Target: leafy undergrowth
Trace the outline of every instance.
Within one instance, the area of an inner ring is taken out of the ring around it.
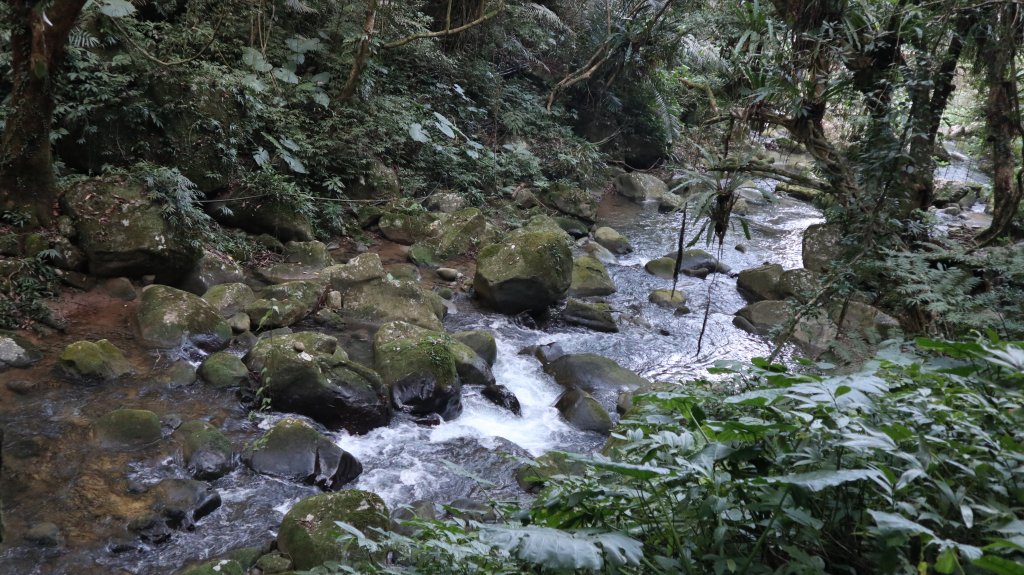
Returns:
[[[851,375],[798,375],[764,362],[730,370],[744,392],[724,397],[702,381],[637,397],[634,410],[620,424],[602,455],[584,458],[586,473],[554,477],[529,509],[510,514],[503,525],[484,524],[466,520],[416,523],[419,535],[362,534],[344,525],[343,538],[391,559],[373,565],[321,567],[317,572],[432,573],[945,573],[1024,574],[1024,415],[1023,411],[1024,347],[1004,343],[950,343],[920,339],[915,345],[889,346],[861,371]]]

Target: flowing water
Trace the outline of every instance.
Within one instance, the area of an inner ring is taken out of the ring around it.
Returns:
[[[517,353],[528,345],[559,342],[566,352],[602,354],[654,381],[680,381],[701,375],[719,359],[744,360],[770,352],[769,343],[732,326],[733,313],[745,304],[729,274],[714,274],[704,280],[682,276],[678,288],[687,294],[691,313],[679,316],[647,302],[651,290],[671,287],[671,282],[645,273],[643,263],[675,250],[681,214],[659,214],[654,203],[639,205],[608,195],[601,206],[600,224],[613,226],[630,240],[636,250],[607,267],[619,291],[606,299],[617,312],[620,333],[597,333],[552,322],[539,327],[531,321],[481,311],[467,296],[459,296],[445,326],[448,330],[487,329],[496,335],[499,354],[494,370],[497,380],[515,393],[523,408],[519,418],[488,403],[475,390],[466,389],[462,416],[434,427],[423,427],[403,418],[363,436],[333,434],[335,441],[362,461],[364,472],[350,487],[377,492],[391,507],[421,499],[445,503],[461,497],[480,499],[523,499],[511,475],[519,460],[555,449],[592,453],[604,438],[568,427],[553,406],[561,390],[532,357]],[[123,530],[134,501],[132,493],[163,478],[186,476],[177,455],[165,446],[135,452],[101,455],[83,445],[90,421],[117,406],[156,410],[170,429],[178,421],[204,417],[220,427],[239,448],[255,438],[281,416],[250,418],[231,393],[195,386],[165,386],[159,381],[169,362],[134,348],[122,318],[115,322],[121,337],[114,341],[136,359],[136,377],[116,387],[73,388],[47,381],[31,399],[16,398],[16,409],[5,410],[8,529],[9,540],[0,547],[0,574],[171,573],[188,563],[217,556],[237,547],[266,545],[287,509],[317,489],[253,474],[243,466],[211,484],[223,498],[221,507],[198,523],[194,531],[176,532],[170,541],[156,547],[140,543]],[[821,221],[820,212],[804,203],[778,197],[771,203],[750,206],[750,240],[737,228],[722,247],[707,248],[735,271],[771,262],[800,268],[801,234],[808,225]],[[58,524],[66,540],[62,547],[44,550],[21,541],[18,534],[41,520]],[[76,333],[77,339],[112,337],[98,326],[93,334]],[[481,484],[466,475],[481,476],[493,484]],[[700,348],[698,342],[707,309],[707,320]],[[47,374],[41,367],[29,374]]]

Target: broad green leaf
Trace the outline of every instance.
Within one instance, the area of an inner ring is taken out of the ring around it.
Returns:
[[[330,102],[330,98],[326,93],[322,92],[315,92],[312,97],[315,102],[325,108],[329,107]]]
[[[643,558],[643,544],[639,541],[621,533],[600,533],[589,536],[604,550],[605,558],[611,564],[617,566],[629,565],[634,566],[639,566]]]
[[[823,470],[811,472],[764,478],[768,483],[782,483],[801,487],[813,491],[817,491],[851,482],[874,478],[880,475],[880,471],[869,469],[850,469],[846,470]]]
[[[574,537],[571,533],[557,529],[541,527],[525,527],[521,528],[493,526],[481,527],[481,535],[485,542],[512,554],[519,559],[535,565],[542,565],[545,569],[573,571],[582,569],[596,571],[602,569],[603,565],[601,551],[593,542]]]
[[[880,531],[884,533],[898,533],[910,535],[916,535],[925,534],[934,537],[934,533],[931,529],[905,518],[901,515],[885,512],[873,510],[867,510],[875,521]]]
[[[409,134],[411,139],[417,142],[424,143],[428,142],[430,138],[424,131],[422,125],[418,123],[414,123],[409,126]]]
[[[286,68],[277,67],[279,68],[273,68],[273,75],[281,81],[292,84],[298,84],[299,79],[295,72]]]
[[[252,48],[247,47],[242,49],[242,62],[257,72],[270,72],[274,67],[268,63],[260,52]]]
[[[985,555],[980,558],[972,562],[972,566],[980,568],[998,575],[1024,575],[1024,564],[997,556],[993,555]]]
[[[282,152],[281,157],[292,171],[296,173],[303,174],[307,173],[306,169],[304,165],[301,161],[290,154]]]

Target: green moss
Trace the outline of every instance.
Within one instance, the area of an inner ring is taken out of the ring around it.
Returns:
[[[94,435],[97,442],[104,447],[119,448],[138,448],[158,441],[161,437],[161,429],[159,419],[155,413],[146,410],[126,409],[119,409],[108,413],[95,422],[94,429]]]
[[[390,522],[388,510],[382,499],[375,494],[357,490],[347,490],[339,492],[316,495],[300,501],[286,514],[279,529],[278,544],[281,551],[291,557],[296,570],[310,569],[329,561],[359,560],[368,558],[362,550],[338,541],[341,530],[335,525],[335,521],[342,521],[355,527],[372,539],[378,538],[375,529],[387,530]]]
[[[120,350],[108,340],[104,339],[96,342],[84,341],[75,342],[69,345],[60,356],[59,363],[59,368],[67,377],[86,379],[108,380],[119,377],[131,372],[131,366]]]

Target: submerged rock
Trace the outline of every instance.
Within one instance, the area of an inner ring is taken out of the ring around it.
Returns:
[[[570,425],[583,431],[591,431],[607,435],[611,432],[612,422],[608,413],[597,400],[588,393],[580,389],[568,389],[558,399],[555,406]]]
[[[478,296],[489,306],[503,313],[515,314],[526,311],[541,311],[565,298],[571,283],[573,261],[566,235],[560,228],[557,232],[542,224],[526,226],[510,233],[501,242],[483,247],[478,256],[474,288]]]
[[[116,449],[136,449],[159,441],[162,436],[161,425],[158,417],[153,411],[133,409],[118,409],[108,413],[97,420],[93,427],[93,436],[96,442],[102,447]]]
[[[373,529],[387,530],[390,524],[388,508],[380,497],[373,493],[357,490],[347,490],[339,492],[316,495],[302,500],[288,511],[281,523],[277,541],[279,550],[292,558],[296,570],[307,570],[329,561],[364,560],[369,558],[365,551],[357,547],[338,540],[338,528],[334,522],[341,521],[353,526],[370,539],[377,539],[381,536]]]
[[[582,256],[575,259],[572,272],[572,279],[569,291],[569,296],[576,297],[606,296],[616,292],[617,290],[604,265],[596,258],[589,256]]]
[[[150,346],[160,348],[173,348],[185,345],[194,345],[204,350],[217,351],[227,346],[231,337],[231,329],[212,306],[194,294],[162,285],[150,285],[143,289],[141,301],[135,316],[135,322],[142,340]]]
[[[119,349],[107,340],[103,339],[95,342],[85,341],[79,341],[68,345],[59,358],[58,369],[64,376],[76,381],[93,382],[109,381],[131,373],[132,369],[130,364]]]
[[[249,446],[243,455],[243,459],[250,468],[259,473],[317,486],[326,491],[337,490],[358,477],[362,471],[362,466],[356,458],[336,445],[307,424],[295,419],[284,419],[276,424],[262,437]]]
[[[174,432],[173,437],[181,446],[184,465],[192,477],[199,480],[212,480],[222,477],[231,471],[234,466],[234,452],[230,441],[215,427],[207,422],[195,420],[184,423]]]

